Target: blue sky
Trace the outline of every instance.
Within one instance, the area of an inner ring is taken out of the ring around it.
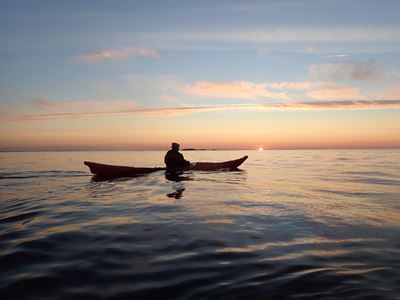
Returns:
[[[155,134],[144,139],[139,134],[128,147],[151,147],[150,138],[159,139],[161,145],[174,138],[188,139],[189,133],[184,132],[178,119],[185,122],[185,129],[194,131],[199,121],[211,120],[216,115],[232,128],[232,117],[246,123],[254,119],[279,131],[282,126],[265,120],[281,119],[298,124],[299,131],[311,128],[307,122],[322,120],[333,114],[338,129],[361,134],[353,128],[365,126],[363,141],[367,139],[368,124],[373,124],[376,132],[376,146],[398,147],[400,140],[391,133],[383,143],[378,137],[392,128],[399,129],[400,85],[400,2],[396,1],[1,1],[0,22],[0,96],[2,149],[31,149],[35,147],[90,147],[90,138],[86,144],[73,139],[74,123],[79,118],[83,130],[89,136],[94,132],[96,124],[112,127],[116,119],[132,130],[148,126],[165,134]],[[258,128],[253,129],[259,133],[252,142],[238,144],[248,147],[269,143]],[[64,144],[55,141],[55,133],[49,128],[59,128],[60,132],[71,132]],[[346,129],[341,127],[341,116],[360,122]],[[215,137],[207,139],[207,129],[202,143],[189,138],[188,144],[212,143]],[[332,136],[337,146],[349,145],[347,141],[340,142],[332,130]],[[165,133],[162,129],[170,125],[175,133]],[[244,125],[230,130],[238,133]],[[35,142],[22,142],[30,136]],[[130,135],[121,135],[120,140],[128,139]],[[231,134],[228,128],[220,134]],[[154,121],[154,114],[163,119]],[[225,142],[233,147],[234,140]],[[310,137],[300,144],[310,143]],[[277,141],[270,147],[280,147]],[[360,142],[360,147],[372,145]]]

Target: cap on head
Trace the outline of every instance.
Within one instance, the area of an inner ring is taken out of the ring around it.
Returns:
[[[171,147],[173,148],[171,149],[179,149],[180,145],[177,143],[172,143]]]

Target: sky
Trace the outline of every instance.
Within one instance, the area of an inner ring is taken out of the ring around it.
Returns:
[[[57,150],[122,150],[167,149],[171,142],[179,142],[183,148],[250,149],[349,148],[400,148],[400,1],[373,1],[310,1],[302,0],[284,1],[172,1],[44,0],[38,1],[0,0],[0,151]]]

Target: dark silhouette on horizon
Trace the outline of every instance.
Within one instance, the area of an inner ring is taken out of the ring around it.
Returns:
[[[184,156],[179,152],[179,147],[181,146],[177,143],[172,142],[174,143],[171,144],[171,149],[167,152],[164,158],[164,161],[166,165],[167,169],[177,169],[186,167],[190,165],[190,161],[185,160]]]

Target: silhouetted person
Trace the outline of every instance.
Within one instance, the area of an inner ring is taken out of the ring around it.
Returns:
[[[184,159],[184,157],[180,152],[179,154],[179,149],[180,145],[176,143],[172,143],[171,150],[168,151],[165,156],[164,159],[167,169],[180,169],[190,165],[190,162]]]

